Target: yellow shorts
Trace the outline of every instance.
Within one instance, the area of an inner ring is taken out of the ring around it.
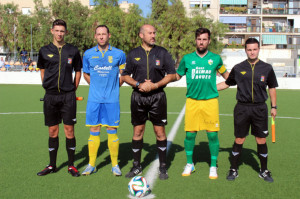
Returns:
[[[197,100],[189,98],[188,97],[186,101],[185,122],[185,131],[198,131],[203,130],[214,131],[218,131],[220,130],[219,117],[219,108],[218,99],[216,98],[211,99],[207,100]]]

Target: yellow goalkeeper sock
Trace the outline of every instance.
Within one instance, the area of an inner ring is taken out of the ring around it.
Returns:
[[[95,167],[96,157],[97,159],[97,154],[100,144],[100,132],[90,132],[91,134],[88,140],[89,157],[89,164],[94,167]]]
[[[114,130],[107,130],[108,134],[108,146],[110,153],[111,160],[112,166],[113,167],[117,165],[118,163],[119,144],[119,140],[117,134],[116,135],[117,130],[116,129]]]

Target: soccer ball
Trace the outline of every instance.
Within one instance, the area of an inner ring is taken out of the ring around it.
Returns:
[[[149,194],[151,191],[147,182],[145,178],[141,176],[134,176],[130,181],[128,185],[128,189],[131,195],[135,197],[139,197],[140,198]]]

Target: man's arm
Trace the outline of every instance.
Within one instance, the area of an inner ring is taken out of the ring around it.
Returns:
[[[173,81],[177,81],[180,80],[182,76],[180,76],[177,72],[175,75],[175,80]]]
[[[225,80],[228,78],[229,74],[229,72],[227,71],[221,74],[222,76]]]
[[[276,101],[277,100],[276,93],[276,88],[269,88],[269,93],[271,102],[271,106],[277,106]],[[271,115],[274,119],[276,117],[277,113],[277,109],[273,108],[271,108]]]
[[[84,78],[89,85],[90,83],[90,74],[86,73],[83,73]]]
[[[45,69],[40,69],[40,73],[42,82],[43,82]]]
[[[81,71],[76,71],[75,74],[74,80],[75,86],[75,90],[77,90],[77,88],[78,88],[81,76]]]
[[[217,86],[217,90],[219,91],[229,88],[229,84],[228,86],[225,82],[220,82],[222,83],[218,83]]]
[[[119,79],[119,87],[121,87],[122,86],[124,82],[122,76],[121,75],[123,71],[123,69],[119,69],[120,76]]]

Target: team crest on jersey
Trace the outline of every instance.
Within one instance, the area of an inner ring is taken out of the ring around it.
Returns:
[[[156,60],[156,66],[159,66],[160,64],[160,60]]]
[[[191,62],[192,66],[193,65],[197,63],[194,61]]]
[[[211,58],[209,61],[208,59],[208,64],[211,65],[213,64],[213,60]]]
[[[264,82],[265,80],[265,76],[261,76],[261,81]]]
[[[111,63],[113,62],[113,57],[112,56],[108,56],[108,62]]]
[[[138,61],[142,58],[135,58],[136,61]]]
[[[72,58],[68,58],[68,64],[72,64]]]
[[[246,71],[242,71],[241,74],[244,75],[246,74]]]
[[[52,54],[48,54],[47,56],[51,58],[55,55]]]

